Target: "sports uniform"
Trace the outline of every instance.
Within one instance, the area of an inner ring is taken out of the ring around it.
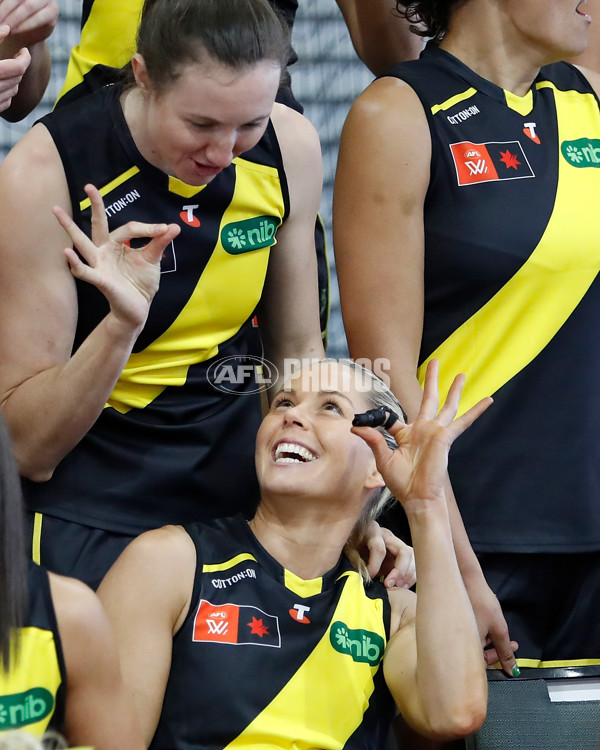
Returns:
[[[238,363],[251,368],[261,348],[251,319],[260,297],[276,232],[289,213],[287,186],[277,139],[271,122],[257,146],[237,158],[208,185],[195,187],[170,177],[144,160],[133,142],[119,103],[119,86],[108,86],[41,119],[53,137],[63,163],[71,197],[74,220],[88,235],[90,230],[90,203],[82,187],[92,181],[102,193],[111,230],[129,221],[179,223],[182,231],[163,255],[161,282],[153,301],[146,324],[104,410],[89,432],[58,465],[51,480],[43,483],[25,482],[26,498],[29,509],[88,527],[131,536],[159,526],[253,511],[258,497],[252,449],[262,413],[256,380],[236,377]],[[107,299],[91,285],[77,282],[78,314],[76,349],[108,312]],[[51,569],[97,583],[82,571],[42,555],[41,562]],[[119,554],[119,550],[103,563],[105,571]]]
[[[21,628],[18,655],[12,654],[9,673],[0,670],[0,732],[22,729],[36,736],[41,736],[50,725],[60,727],[64,717],[64,698],[65,670],[59,634],[52,600],[47,572],[30,561],[28,571],[29,607],[24,626]]]
[[[172,662],[161,717],[150,749],[158,750],[266,747],[375,748],[382,746],[395,708],[379,667],[389,632],[389,603],[382,583],[364,584],[359,574],[343,560],[323,577],[306,581],[285,570],[261,547],[245,521],[238,517],[204,525],[194,524],[185,527],[195,544],[198,558],[190,611],[173,641]]]
[[[115,80],[115,69],[127,64],[136,50],[136,35],[144,0],[83,0],[82,29],[79,43],[71,51],[65,82],[58,99],[58,107]],[[325,342],[330,310],[329,269],[324,226],[319,215],[315,228],[315,240],[318,270],[320,324]],[[302,113],[303,109],[292,93],[289,71],[285,70],[276,100]],[[298,7],[297,0],[268,0],[271,6],[281,14],[291,30]],[[291,47],[287,66],[294,64],[299,59]]]
[[[457,500],[472,544],[486,572],[486,554],[522,553],[535,565],[544,553],[557,563],[556,553],[592,553],[597,571],[600,546],[600,449],[598,377],[600,370],[600,225],[596,218],[600,187],[600,120],[598,101],[587,79],[567,62],[543,67],[526,96],[519,97],[478,76],[452,55],[430,43],[420,60],[396,66],[390,73],[406,81],[417,93],[425,109],[432,137],[431,179],[425,202],[425,308],[419,373],[422,377],[429,358],[440,359],[442,392],[457,372],[467,373],[460,408],[466,410],[484,396],[493,395],[494,404],[453,447],[449,469]],[[514,638],[522,643],[518,656],[535,659],[600,660],[600,631],[583,635],[570,625],[573,643],[565,643],[564,653],[534,654],[535,646],[521,630],[520,614],[511,614],[510,592],[500,591],[509,577],[505,570],[488,579],[502,601]],[[537,630],[551,629],[559,603],[549,593],[543,614],[538,607]],[[576,580],[567,593],[577,592]]]

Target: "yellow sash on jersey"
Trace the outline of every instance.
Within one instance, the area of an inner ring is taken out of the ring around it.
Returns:
[[[107,405],[124,414],[132,408],[143,408],[150,403],[168,386],[181,386],[186,382],[188,371],[191,366],[216,356],[220,345],[233,337],[253,312],[261,297],[269,259],[270,246],[233,256],[224,249],[221,240],[221,230],[224,226],[256,216],[276,217],[281,224],[285,209],[279,175],[277,168],[250,162],[238,156],[234,161],[236,172],[235,192],[229,206],[222,216],[218,239],[213,252],[190,298],[170,327],[144,350],[131,355],[112,393]]]
[[[465,373],[467,377],[461,400],[461,414],[484,397],[492,395],[533,360],[551,340],[579,303],[600,271],[600,228],[598,198],[600,194],[600,169],[592,167],[580,168],[570,165],[560,152],[560,143],[600,133],[600,119],[597,102],[593,95],[559,90],[550,82],[544,81],[536,86],[554,89],[558,121],[558,187],[553,211],[545,231],[538,245],[516,274],[481,308],[448,337],[418,368],[419,379],[423,384],[426,365],[433,357],[440,360],[440,399],[444,398],[456,373]],[[508,213],[505,221],[512,221]]]
[[[247,747],[274,747],[298,750],[342,748],[348,739],[360,725],[374,688],[373,681],[377,668],[367,663],[354,661],[348,653],[341,653],[332,647],[328,628],[324,636],[290,680],[268,705],[225,750],[240,750]],[[332,619],[343,622],[349,630],[358,629],[378,634],[385,645],[386,637],[383,622],[383,604],[380,599],[370,600],[364,592],[362,579],[356,571],[345,573],[348,578]]]

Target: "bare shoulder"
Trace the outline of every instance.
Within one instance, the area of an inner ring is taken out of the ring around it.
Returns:
[[[0,166],[0,178],[13,180],[28,181],[29,187],[32,188],[31,173],[30,169],[35,168],[36,172],[36,180],[40,177],[47,179],[52,178],[65,180],[64,173],[61,160],[51,135],[45,126],[38,123],[19,140],[7,155]]]
[[[178,629],[187,612],[191,598],[196,568],[196,550],[193,541],[183,527],[171,525],[143,533],[129,544],[107,573],[98,590],[98,594],[112,621],[121,616],[127,617],[127,613],[131,608],[152,609],[158,604],[165,617]]]
[[[404,145],[399,136],[410,135],[411,139],[422,141],[429,141],[429,130],[423,105],[413,88],[404,81],[395,77],[387,76],[374,81],[357,97],[350,110],[347,121],[351,126],[364,128],[366,132],[386,139],[386,145],[392,147],[396,144]]]
[[[278,139],[284,160],[295,158],[299,161],[308,158],[320,157],[320,141],[316,130],[312,123],[303,115],[289,107],[275,102],[271,117]]]
[[[186,572],[195,570],[196,554],[194,543],[182,526],[170,525],[143,533],[132,541],[125,549],[106,575],[98,590],[102,599],[106,590],[116,585],[151,586],[156,590],[163,587],[167,590],[173,590]]]

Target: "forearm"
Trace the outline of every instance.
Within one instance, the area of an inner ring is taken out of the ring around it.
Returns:
[[[416,681],[422,705],[426,707],[432,734],[463,736],[478,728],[485,712],[486,683],[484,662],[474,615],[455,557],[447,512],[440,504],[428,502],[426,507],[408,514],[415,553],[418,581],[416,625],[417,657]]]
[[[362,0],[337,0],[350,34],[353,45],[358,56],[374,75],[381,75],[394,63],[417,58],[423,47],[423,38],[410,31],[410,24],[396,12],[394,0],[376,0],[369,2]]]
[[[28,378],[10,391],[2,402],[2,409],[10,429],[21,474],[35,481],[48,481],[59,462],[68,454],[90,429],[102,411],[130,355],[139,330],[117,319],[113,314],[109,313],[87,338],[68,361],[43,370]]]

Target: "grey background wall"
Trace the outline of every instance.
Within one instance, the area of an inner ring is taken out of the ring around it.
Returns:
[[[356,57],[346,28],[335,0],[300,0],[293,41],[300,60],[292,69],[293,88],[296,96],[305,106],[305,114],[315,125],[321,138],[324,164],[324,184],[321,211],[328,233],[329,253],[332,270],[332,303],[328,353],[332,356],[345,356],[347,351],[339,307],[339,297],[335,272],[331,234],[331,201],[339,137],[344,119],[352,102],[361,90],[371,82],[373,76]],[[18,124],[9,124],[0,119],[0,156],[4,155],[22,134],[28,130],[38,117],[50,110],[63,82],[70,49],[78,41],[81,6],[81,0],[58,0],[60,15],[58,25],[49,41],[53,62],[52,78],[44,99],[33,115]]]

